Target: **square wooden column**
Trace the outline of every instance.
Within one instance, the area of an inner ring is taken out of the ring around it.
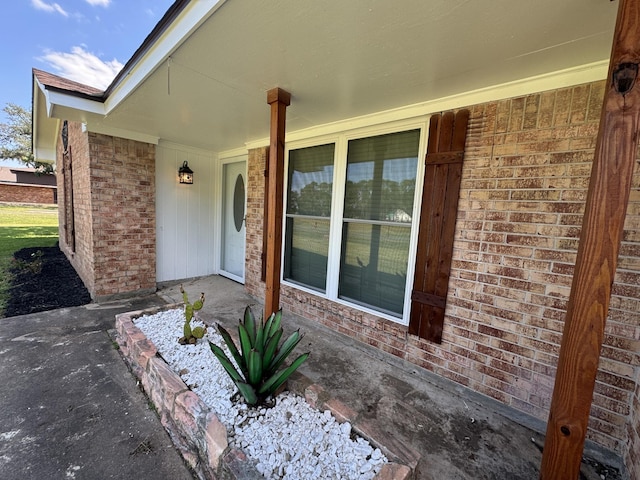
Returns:
[[[583,221],[579,247],[567,311],[547,429],[542,461],[540,478],[544,480],[578,479],[603,338],[629,197],[640,129],[640,85],[638,72],[640,63],[640,0],[620,0],[608,77]]]
[[[268,210],[264,210],[267,218],[267,236],[264,320],[279,309],[281,265],[283,208],[284,187],[284,158],[285,136],[286,108],[290,103],[291,94],[279,88],[273,88],[267,92],[267,102],[271,107],[270,132],[270,144],[268,162]]]

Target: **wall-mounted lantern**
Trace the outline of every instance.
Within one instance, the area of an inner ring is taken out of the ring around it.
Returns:
[[[179,183],[184,184],[193,184],[193,171],[189,168],[187,160],[183,164],[179,169],[178,173]]]

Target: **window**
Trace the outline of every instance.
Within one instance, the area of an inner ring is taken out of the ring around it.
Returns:
[[[403,317],[407,283],[407,274],[417,172],[420,130],[416,129],[335,143],[289,150],[284,263],[284,280],[327,294],[329,298],[337,298],[397,317]],[[330,238],[341,248],[330,249]],[[334,181],[342,178],[340,188],[334,188]],[[340,153],[336,145],[344,145]]]
[[[402,316],[405,294],[409,247],[415,187],[420,130],[405,132],[349,141],[347,155],[347,176],[346,180],[338,296],[344,299]]]
[[[335,145],[329,144],[290,151],[288,181],[286,216],[284,279],[324,292],[326,288],[330,222],[334,167],[333,169]]]
[[[408,323],[408,333],[437,343],[441,343],[452,259],[466,139],[470,114],[468,110],[431,115],[428,128],[429,136],[423,171],[418,162],[421,129],[357,138],[338,137],[333,143],[289,150],[284,260],[284,280],[302,287],[322,293],[328,298],[374,310],[391,318],[400,318]],[[419,219],[413,215],[418,171],[424,175]]]

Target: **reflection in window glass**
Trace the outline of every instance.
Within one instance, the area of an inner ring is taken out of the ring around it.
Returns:
[[[331,214],[331,207],[333,182],[334,144],[328,144],[289,151],[289,161],[285,240],[284,279],[322,291],[326,290],[326,283],[329,237],[329,218]]]
[[[348,148],[342,243],[338,297],[402,316],[407,272],[408,254],[419,146],[419,130],[415,130],[349,141]]]
[[[406,279],[406,272],[408,260],[410,229],[403,226],[377,225],[349,222],[345,222],[343,229],[343,257],[341,263],[339,293],[341,298],[348,300],[399,316],[403,310]]]
[[[284,278],[291,281],[319,290],[324,291],[326,287],[329,229],[329,220],[315,219],[310,219],[302,217],[287,217],[286,228],[286,240],[285,271]]]

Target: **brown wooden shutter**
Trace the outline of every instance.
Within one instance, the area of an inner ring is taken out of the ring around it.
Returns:
[[[63,169],[62,173],[63,177],[64,193],[64,221],[65,241],[71,252],[75,252],[76,248],[75,240],[75,219],[73,193],[73,172],[71,146],[68,146],[67,150],[63,154]]]
[[[409,333],[437,343],[441,343],[443,324],[451,265],[465,143],[469,118],[469,110],[463,110],[456,113],[448,112],[432,116],[430,122],[419,230],[415,273],[411,301]]]

